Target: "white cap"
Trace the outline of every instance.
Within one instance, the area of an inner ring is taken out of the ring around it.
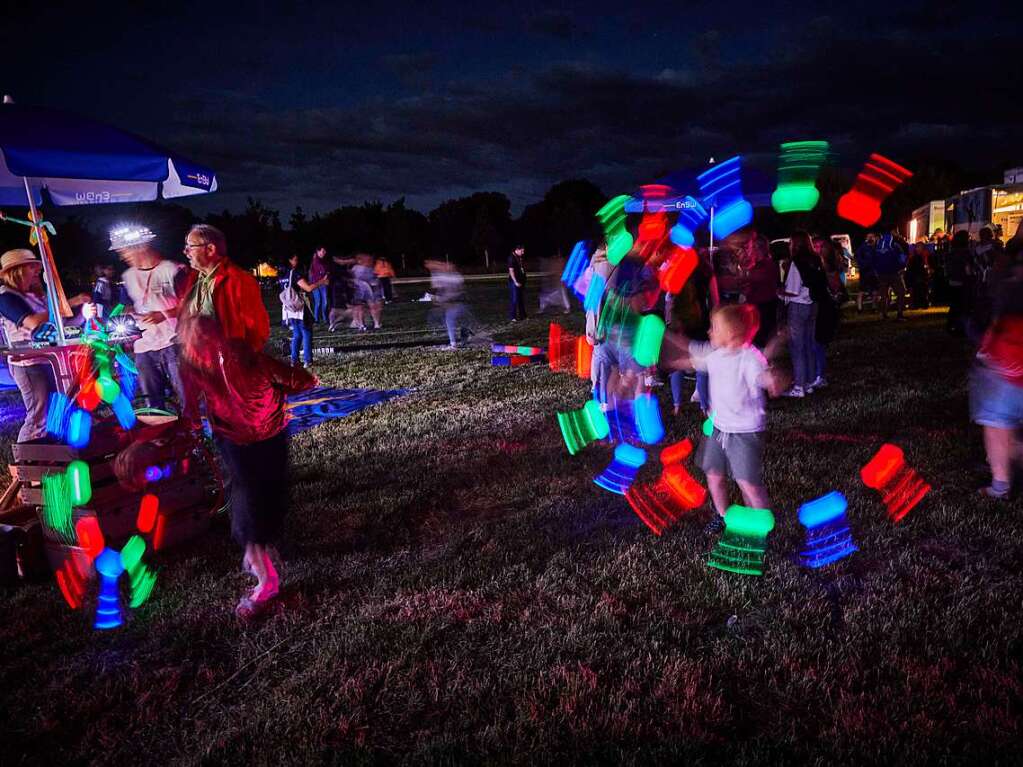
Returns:
[[[139,224],[122,224],[117,226],[110,231],[110,251],[116,251],[138,246],[151,242],[156,239],[156,235],[147,227]]]

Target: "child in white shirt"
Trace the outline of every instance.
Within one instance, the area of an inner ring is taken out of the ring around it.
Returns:
[[[722,519],[729,505],[727,473],[736,480],[746,505],[753,508],[770,509],[770,500],[762,478],[763,433],[766,427],[765,390],[775,397],[784,389],[781,378],[769,365],[765,357],[752,343],[759,326],[759,315],[755,306],[749,304],[722,305],[711,313],[710,342],[698,342],[683,338],[681,347],[689,353],[689,366],[708,373],[712,407],[713,429],[711,436],[705,437],[698,451],[697,459],[707,478],[708,487],[718,516],[707,527],[713,531],[723,528]]]

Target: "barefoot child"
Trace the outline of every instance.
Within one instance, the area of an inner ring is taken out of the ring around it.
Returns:
[[[762,477],[763,432],[766,424],[765,405],[765,389],[774,397],[781,391],[781,381],[764,356],[752,343],[759,326],[758,310],[750,304],[722,305],[712,312],[708,342],[696,342],[683,337],[682,346],[689,356],[689,365],[699,371],[706,371],[709,377],[710,400],[713,404],[713,430],[711,436],[705,437],[698,452],[698,463],[706,474],[708,486],[717,513],[707,527],[709,533],[723,530],[723,518],[730,501],[726,472],[736,480],[746,505],[753,508],[769,509],[771,504]]]

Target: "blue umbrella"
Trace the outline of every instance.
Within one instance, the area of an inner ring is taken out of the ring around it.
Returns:
[[[34,222],[42,221],[35,208],[42,203],[42,190],[46,189],[53,203],[59,206],[117,203],[170,199],[217,191],[217,178],[212,170],[189,161],[132,134],[92,120],[52,109],[14,104],[7,96],[0,108],[0,205],[29,204]],[[64,343],[62,321],[54,303],[55,289],[50,260],[44,251],[42,226],[36,225],[44,266],[44,275],[50,297],[50,315],[57,328],[59,345]]]
[[[36,204],[42,204],[40,190],[46,188],[54,204],[58,206],[149,201],[162,197],[168,199],[217,191],[217,179],[212,170],[189,161],[132,134],[95,121],[55,110],[4,102],[0,109],[0,205],[20,204],[26,200],[26,178]]]

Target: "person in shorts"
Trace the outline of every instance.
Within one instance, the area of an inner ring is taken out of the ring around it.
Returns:
[[[983,428],[985,450],[992,477],[991,484],[981,489],[981,494],[999,500],[1009,499],[1013,468],[1022,452],[1018,431],[1023,425],[1023,260],[1023,247],[1011,248],[1014,262],[1010,276],[1002,281],[994,301],[994,319],[983,337],[970,378],[970,401],[971,419]]]
[[[781,377],[768,363],[763,353],[752,344],[759,327],[758,309],[751,304],[722,305],[712,311],[708,343],[692,341],[683,337],[680,345],[688,351],[689,367],[708,372],[712,408],[713,429],[710,436],[704,437],[697,454],[698,463],[705,473],[716,514],[707,527],[708,532],[718,532],[724,528],[723,518],[729,505],[728,475],[739,485],[745,504],[751,508],[770,509],[770,501],[763,479],[763,448],[766,423],[766,391],[776,397],[784,388]]]

